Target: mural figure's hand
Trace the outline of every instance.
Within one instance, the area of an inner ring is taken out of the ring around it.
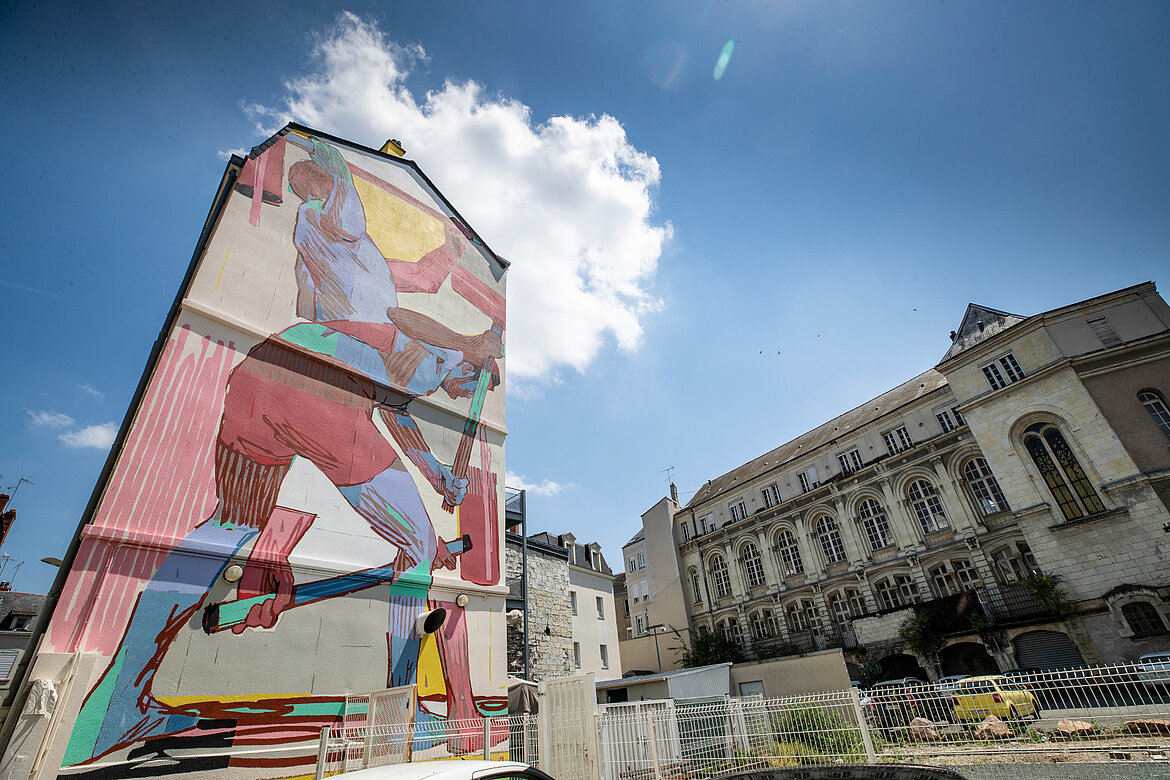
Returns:
[[[462,501],[466,494],[468,483],[466,478],[454,476],[450,468],[440,465],[441,491],[445,502],[452,506],[458,506]]]
[[[469,337],[466,350],[464,352],[464,359],[478,366],[490,359],[499,358],[503,356],[502,334],[498,329],[490,328],[481,334]]]
[[[432,562],[431,570],[433,571],[439,568],[444,568],[450,570],[456,569],[456,557],[449,551],[446,542],[439,537],[435,556]]]
[[[258,564],[251,561],[245,564],[243,575],[238,584],[238,598],[246,599],[271,593],[271,597],[258,604],[252,605],[243,623],[232,626],[233,633],[240,634],[248,627],[273,628],[280,613],[291,604],[295,583],[291,569],[287,560],[277,562],[267,561]]]

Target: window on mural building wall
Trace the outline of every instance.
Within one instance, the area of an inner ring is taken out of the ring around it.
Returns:
[[[1066,520],[1071,520],[1104,511],[1104,506],[1077,459],[1060,430],[1050,423],[1038,423],[1027,428],[1023,436],[1023,444]]]

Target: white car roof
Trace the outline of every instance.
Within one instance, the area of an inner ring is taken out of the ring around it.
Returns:
[[[443,780],[471,780],[491,773],[511,771],[524,771],[530,767],[526,763],[507,761],[468,760],[454,759],[405,763],[350,772],[343,775],[346,780]]]

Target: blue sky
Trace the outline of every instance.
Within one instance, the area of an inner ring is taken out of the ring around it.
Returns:
[[[0,66],[5,74],[3,167],[8,194],[0,242],[0,319],[8,335],[0,423],[0,487],[28,478],[13,500],[19,520],[3,549],[20,590],[45,591],[56,571],[38,559],[65,553],[193,249],[230,150],[249,148],[289,117],[374,147],[396,136],[494,249],[510,259],[508,466],[513,484],[529,484],[530,527],[598,539],[614,566],[641,513],[666,494],[668,466],[685,498],[704,482],[937,363],[969,300],[1026,315],[1146,280],[1164,283],[1170,263],[1170,6],[1163,2],[740,2],[434,2],[329,6],[297,2],[205,3],[190,11],[159,4],[28,3],[0,8]],[[720,80],[715,62],[730,39],[735,49]]]

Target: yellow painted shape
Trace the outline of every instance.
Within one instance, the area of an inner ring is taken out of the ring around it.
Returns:
[[[234,695],[194,695],[156,696],[159,702],[170,707],[180,707],[188,705],[213,701],[217,703],[238,703],[243,702],[247,703],[270,699],[301,698],[309,698],[312,694],[307,693],[259,694],[255,693]]]
[[[422,638],[418,655],[417,694],[420,698],[439,695],[447,696],[447,692],[436,635],[430,634]]]
[[[446,237],[443,225],[438,219],[363,179],[359,176],[354,176],[354,183],[365,209],[368,234],[378,247],[384,256],[390,259],[414,262],[443,245]]]
[[[305,132],[295,129],[290,129],[290,132],[299,136],[303,138],[311,140],[311,136]]]

